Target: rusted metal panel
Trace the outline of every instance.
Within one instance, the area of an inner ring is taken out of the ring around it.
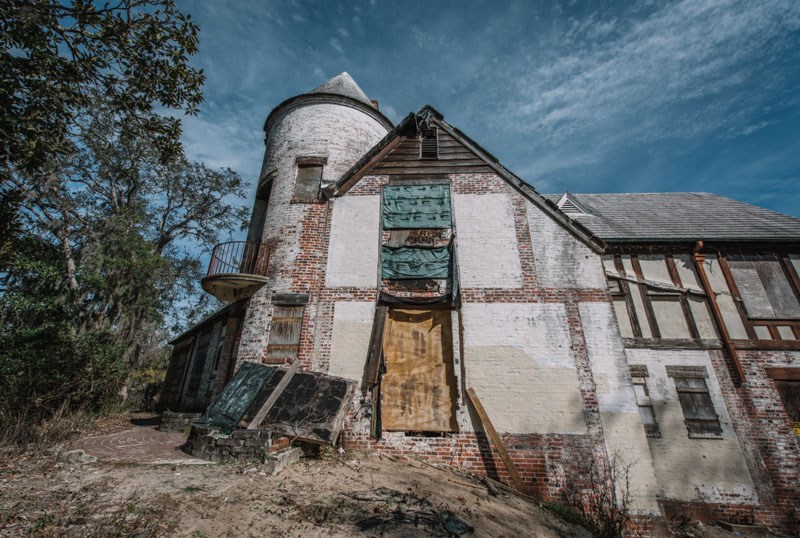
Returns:
[[[297,359],[299,348],[304,306],[274,306],[273,314],[270,325],[269,342],[267,348],[267,362],[274,363],[280,363]]]
[[[450,310],[417,310],[389,309],[383,349],[386,369],[381,385],[382,399],[382,422],[384,430],[405,431],[429,431],[448,432],[457,430],[455,417],[456,386],[452,356],[453,348]]]

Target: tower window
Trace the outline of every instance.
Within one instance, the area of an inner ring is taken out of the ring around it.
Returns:
[[[421,136],[421,141],[420,145],[421,151],[420,155],[421,159],[438,159],[438,130],[435,126],[430,128],[423,128],[420,130]]]
[[[293,200],[295,202],[314,202],[318,201],[322,178],[323,165],[319,164],[298,164]]]
[[[273,310],[270,327],[269,338],[265,363],[272,364],[280,364],[289,363],[297,359],[299,351],[303,316],[304,306],[282,306],[276,305]]]

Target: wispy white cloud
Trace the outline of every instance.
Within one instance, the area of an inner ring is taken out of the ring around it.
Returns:
[[[730,100],[711,102],[722,93],[751,82],[755,71],[771,58],[763,55],[797,45],[793,35],[800,27],[800,3],[793,0],[761,0],[757,2],[728,0],[688,0],[664,5],[644,18],[623,24],[615,20],[592,16],[576,21],[562,34],[564,54],[547,62],[535,65],[518,82],[501,118],[519,131],[534,134],[553,144],[607,129],[609,143],[618,137],[635,135],[645,139],[692,135],[722,127],[761,104],[756,92],[740,92]],[[692,104],[694,113],[682,117],[681,106]],[[617,129],[625,125],[624,133]]]

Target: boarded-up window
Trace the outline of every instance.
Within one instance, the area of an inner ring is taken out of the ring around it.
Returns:
[[[298,202],[314,202],[318,201],[322,178],[323,166],[318,164],[298,164],[296,180],[293,201]]]
[[[435,126],[430,128],[421,128],[421,141],[420,145],[421,151],[420,155],[422,159],[438,159],[438,130]]]
[[[448,432],[457,430],[455,415],[456,387],[452,356],[453,347],[451,321],[451,312],[447,310],[411,310],[389,309],[383,344],[385,369],[381,384],[382,399],[381,406],[383,430],[391,431]]]
[[[659,437],[661,436],[646,382],[646,377],[641,374],[646,374],[646,367],[643,372],[634,372],[632,367],[632,380],[639,412],[648,437]]]
[[[649,290],[648,295],[651,302],[653,313],[662,338],[690,338],[691,336],[684,311],[680,301],[682,297],[678,294],[671,294],[653,290]]]
[[[701,377],[673,377],[690,437],[694,434],[699,436],[708,435],[721,435],[722,429],[719,420],[714,408],[705,379]]]
[[[780,260],[773,257],[741,256],[730,256],[728,260],[731,271],[740,293],[749,317],[754,318],[784,319],[789,318],[800,318],[800,304]]]
[[[792,424],[794,433],[800,437],[800,380],[775,380],[775,383],[786,411]]]
[[[295,360],[298,356],[304,306],[279,306],[275,305],[273,311],[270,326],[269,339],[265,363],[272,364],[281,364]]]
[[[382,210],[383,218],[382,226],[384,230],[397,229],[442,228],[451,228],[452,216],[449,185],[443,184],[433,184],[431,185],[390,185],[383,188]]]
[[[393,248],[384,246],[381,251],[382,279],[440,279],[449,277],[451,265],[450,247],[433,248],[405,247]]]

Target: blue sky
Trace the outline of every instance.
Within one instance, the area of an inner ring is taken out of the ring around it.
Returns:
[[[200,26],[200,52],[192,62],[205,69],[207,80],[201,114],[184,120],[184,142],[190,156],[211,165],[233,167],[253,187],[263,153],[263,122],[270,109],[286,98],[309,90],[340,72],[347,71],[393,122],[429,103],[541,193],[694,191],[713,192],[800,217],[800,0],[585,2],[364,1],[223,2],[194,0],[178,3]]]

